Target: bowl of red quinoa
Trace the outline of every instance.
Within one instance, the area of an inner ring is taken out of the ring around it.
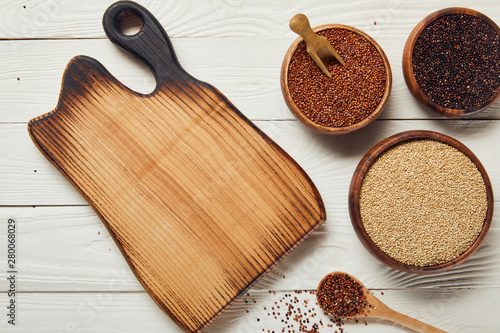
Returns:
[[[463,262],[475,252],[485,238],[491,223],[493,212],[493,194],[491,184],[486,171],[479,160],[470,149],[455,139],[440,133],[429,131],[418,130],[403,132],[382,140],[367,152],[359,163],[352,177],[349,192],[349,211],[352,224],[358,237],[367,250],[380,261],[395,269],[420,274],[426,274],[448,270]]]
[[[484,110],[494,103],[500,94],[500,29],[492,20],[483,14],[471,9],[454,7],[440,10],[429,15],[419,22],[410,34],[406,42],[403,53],[403,73],[407,86],[415,98],[434,110],[451,117],[459,118],[469,114]]]
[[[332,75],[329,79],[314,62],[307,52],[304,40],[300,37],[293,42],[286,53],[281,70],[281,88],[286,104],[298,120],[308,127],[319,132],[333,135],[351,133],[364,127],[372,122],[380,115],[388,100],[392,85],[392,74],[390,65],[386,55],[378,43],[363,31],[350,26],[337,24],[319,26],[312,29],[319,35],[325,36],[347,65],[345,66],[334,60],[326,66]]]

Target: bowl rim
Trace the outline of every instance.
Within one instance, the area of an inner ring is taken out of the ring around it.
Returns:
[[[385,70],[386,81],[384,89],[384,93],[380,102],[376,109],[369,115],[358,123],[349,126],[337,127],[330,127],[321,125],[314,122],[305,116],[300,110],[293,100],[288,88],[288,70],[291,59],[299,43],[303,41],[302,37],[296,38],[286,52],[282,63],[280,75],[280,83],[282,92],[285,102],[296,118],[309,128],[321,133],[334,135],[351,133],[360,129],[366,126],[372,122],[381,114],[387,103],[392,87],[392,72],[389,60],[380,45],[370,36],[366,33],[354,27],[342,24],[324,24],[313,28],[314,33],[329,29],[342,29],[350,31],[360,35],[370,42],[376,49],[383,61]]]
[[[500,95],[500,88],[484,103],[479,108],[459,109],[453,109],[445,107],[432,101],[422,90],[416,81],[413,69],[413,61],[412,57],[415,44],[424,29],[430,24],[443,16],[455,14],[464,14],[473,16],[482,20],[493,28],[500,37],[500,29],[496,23],[487,16],[480,12],[469,8],[459,7],[449,7],[434,12],[428,15],[419,22],[410,33],[406,41],[403,51],[402,64],[403,74],[407,87],[415,98],[425,105],[434,110],[449,117],[458,118],[485,110],[495,102]]]
[[[381,262],[397,270],[419,274],[429,274],[446,271],[456,266],[464,261],[468,258],[476,251],[483,241],[488,231],[492,221],[494,200],[491,182],[485,169],[477,157],[472,151],[459,141],[444,134],[432,131],[422,130],[412,130],[399,133],[382,140],[372,147],[363,157],[357,166],[354,173],[350,184],[348,201],[349,205],[349,213],[352,225],[360,241],[369,252]],[[409,265],[396,260],[381,250],[369,236],[364,227],[360,214],[359,199],[361,187],[365,175],[372,164],[379,156],[390,148],[404,141],[410,141],[417,139],[430,139],[442,142],[454,147],[464,154],[474,163],[481,175],[485,185],[487,197],[487,210],[481,231],[472,245],[463,253],[458,257],[448,262],[431,266],[421,266]]]

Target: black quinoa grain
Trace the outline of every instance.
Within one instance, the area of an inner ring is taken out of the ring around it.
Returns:
[[[500,87],[500,38],[495,29],[482,19],[466,14],[449,14],[438,18],[425,27],[416,41],[412,56],[413,70],[416,81],[423,93],[436,104],[451,109],[474,111],[484,107]]]

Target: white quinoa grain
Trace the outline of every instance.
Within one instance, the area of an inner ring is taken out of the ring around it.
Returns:
[[[360,210],[362,222],[369,236],[381,250],[399,262],[416,266],[430,266],[454,260],[469,248],[477,238],[482,228],[487,210],[487,198],[486,189],[482,176],[473,162],[459,150],[447,144],[431,139],[421,139],[402,142],[382,153],[369,168],[363,180],[360,193]]]

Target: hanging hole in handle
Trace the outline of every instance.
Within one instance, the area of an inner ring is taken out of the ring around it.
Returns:
[[[142,30],[143,26],[142,21],[135,13],[131,12],[126,12],[121,15],[120,20],[120,29],[123,34],[128,36],[132,36],[137,34]]]

